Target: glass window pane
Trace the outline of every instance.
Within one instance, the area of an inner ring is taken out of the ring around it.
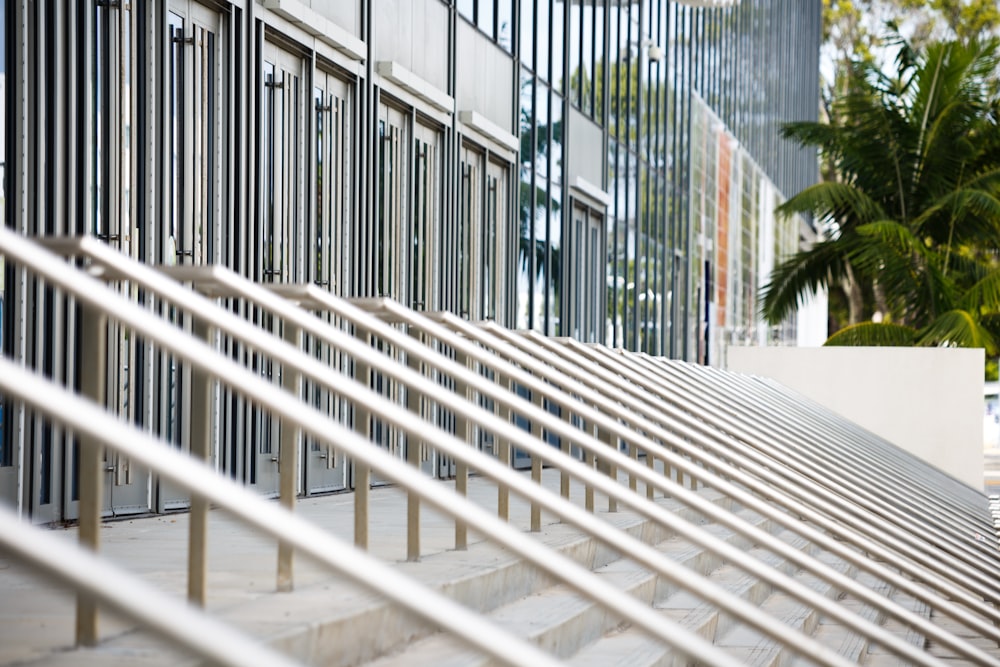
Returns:
[[[513,23],[512,12],[512,0],[496,0],[496,19],[497,33],[496,37],[499,44],[504,50],[510,52],[512,47],[512,27]]]
[[[594,4],[588,6],[588,14],[584,21],[588,19],[593,29],[584,31],[586,36],[593,35],[591,47],[588,48],[585,41],[583,59],[595,74],[594,89],[591,96],[585,102],[585,109],[595,116],[598,122],[603,124],[603,76],[598,75],[599,69],[603,70],[604,58],[604,27],[605,13],[603,7],[603,0],[594,0]]]
[[[537,22],[535,30],[535,37],[537,42],[536,51],[536,74],[545,81],[551,81],[550,62],[551,40],[551,28],[549,0],[540,0],[537,4]]]
[[[494,13],[493,0],[479,0],[478,7],[478,12],[477,23],[480,30],[490,36],[491,40],[495,38],[494,17]]]
[[[470,21],[475,22],[475,16],[474,12],[475,6],[475,0],[457,0],[456,6],[460,15],[466,18]]]
[[[568,37],[569,43],[568,58],[568,68],[570,79],[570,85],[567,92],[572,105],[581,107],[581,98],[586,95],[586,91],[589,86],[590,71],[585,67],[581,68],[581,49],[582,11],[579,4],[574,3],[569,6],[569,17],[570,31]]]
[[[534,24],[534,3],[530,0],[521,0],[520,4],[519,13],[520,32],[519,33],[519,44],[520,58],[523,65],[534,70],[534,36],[536,32]]]
[[[560,0],[554,0],[551,17],[551,50],[552,86],[555,92],[563,92],[564,67],[564,52],[567,37],[565,33],[565,16],[566,4]]]
[[[533,224],[534,194],[532,186],[534,171],[533,98],[534,100],[533,80],[529,72],[522,68],[520,79],[520,107],[519,116],[521,151],[521,163],[519,167],[519,215],[518,256],[517,260],[518,274],[516,289],[517,301],[515,321],[518,328],[528,328],[531,324],[531,309],[532,301],[530,285],[534,274],[534,246]]]
[[[586,115],[594,112],[594,101],[593,97],[594,89],[594,7],[589,1],[583,7],[582,28],[580,35],[580,59],[583,64],[583,70],[588,74],[585,78],[587,84],[580,89],[580,107]]]

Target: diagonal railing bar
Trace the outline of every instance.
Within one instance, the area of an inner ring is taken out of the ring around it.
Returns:
[[[783,433],[775,432],[774,425],[784,421],[779,414],[759,414],[735,405],[727,405],[715,398],[694,408],[698,390],[690,384],[698,375],[679,365],[654,362],[659,368],[648,368],[648,364],[638,359],[627,359],[624,363],[634,364],[636,369],[643,369],[648,373],[664,372],[661,390],[663,397],[687,410],[711,415],[716,427],[737,439],[756,443],[749,455],[760,459],[762,465],[768,465],[762,456],[780,462],[796,461],[798,472],[811,472],[810,479],[842,499],[842,509],[855,515],[862,526],[870,522],[871,512],[897,526],[916,549],[931,558],[939,556],[939,549],[943,549],[982,574],[983,559],[996,561],[998,556],[983,545],[967,539],[968,535],[959,532],[952,526],[930,519],[925,522],[926,533],[940,537],[932,544],[914,537],[910,530],[917,519],[926,518],[926,512],[920,511],[918,502],[913,507],[903,506],[903,512],[894,504],[879,499],[870,490],[884,480],[859,467],[856,476],[871,483],[863,487],[830,467],[848,467],[841,459],[829,458],[825,466],[819,466],[811,461],[810,450],[797,446],[804,442],[814,442],[825,435],[832,450],[837,440],[824,432],[816,431],[803,435],[798,443]],[[747,389],[741,396],[751,397],[757,394]],[[907,522],[904,511],[912,512],[913,520]],[[967,517],[955,515],[955,521],[966,522]],[[703,390],[699,396],[713,395],[710,390]],[[740,418],[727,416],[732,411],[740,413]],[[761,400],[754,405],[764,412]],[[680,392],[678,384],[682,385],[686,391]],[[988,577],[984,583],[992,586]],[[927,486],[925,479],[919,485]]]
[[[339,449],[410,492],[420,493],[422,501],[458,521],[463,521],[549,575],[690,658],[711,664],[732,665],[734,660],[701,637],[666,618],[568,558],[558,554],[368,442],[322,414],[193,339],[188,339],[175,327],[164,325],[157,317],[14,233],[0,229],[0,251],[82,302],[104,309],[116,320],[263,405],[298,429]],[[343,391],[346,378],[281,340],[253,326],[150,267],[134,262],[93,238],[48,240],[64,252],[99,260],[90,272],[127,277],[142,286],[154,286],[159,298],[180,304],[193,317],[209,320],[214,327],[267,354],[280,363],[321,381],[337,383]],[[597,538],[620,547],[626,534],[523,478],[494,459],[441,432],[433,444],[445,454],[465,460],[481,472],[497,476],[523,496],[541,504],[556,515],[584,527]],[[700,585],[704,598],[725,609],[731,608],[747,622],[766,629],[773,636],[781,636],[785,644],[824,664],[844,665],[844,660],[809,637],[789,635],[787,627],[705,579],[692,585],[692,577],[679,577],[664,567],[662,554],[636,540],[642,565],[658,564],[661,572],[689,586]],[[410,433],[427,435],[429,424],[353,381],[350,394],[364,402],[370,412]],[[368,346],[358,352],[377,365],[387,358]],[[435,615],[432,621],[454,633],[460,614],[445,623]],[[318,319],[296,308],[305,331]],[[397,373],[424,378],[402,364],[393,364]],[[231,271],[216,268],[221,274],[238,279]],[[273,294],[277,307],[288,302]],[[467,631],[457,635],[468,640]]]
[[[777,461],[796,461],[800,470],[808,470],[816,483],[835,490],[839,495],[865,501],[864,506],[900,526],[911,527],[916,520],[931,533],[943,539],[924,546],[924,550],[941,548],[981,569],[984,560],[991,561],[993,567],[1000,565],[1000,554],[981,543],[969,540],[967,531],[977,525],[985,530],[983,510],[970,514],[929,491],[928,477],[913,477],[908,474],[916,460],[896,465],[883,464],[866,457],[855,457],[856,449],[843,445],[832,429],[820,430],[788,416],[789,406],[777,407],[756,387],[729,380],[731,374],[717,374],[698,371],[692,372],[676,364],[662,364],[674,383],[683,383],[686,393],[675,392],[674,400],[678,403],[697,400],[704,409],[711,410],[725,430],[735,437],[744,439],[750,431],[758,442],[764,441],[776,451],[771,457]],[[727,405],[716,398],[719,390],[739,391],[741,396],[752,400],[758,411],[752,411],[734,401]],[[798,446],[805,442],[815,442],[822,434],[828,437],[827,447],[805,448]],[[782,425],[782,432],[776,432],[775,425]],[[842,473],[841,469],[851,471],[851,476]],[[880,490],[894,488],[892,493]]]
[[[969,518],[987,524],[982,515],[983,497],[981,492],[940,469],[918,458],[914,459],[895,445],[849,421],[844,420],[824,406],[820,406],[806,397],[791,395],[789,389],[777,386],[761,378],[734,375],[733,380],[739,380],[741,386],[752,388],[757,385],[759,391],[768,392],[780,405],[801,416],[804,421],[803,426],[809,424],[814,429],[825,429],[838,434],[857,448],[858,454],[877,465],[903,465],[903,478],[922,483],[932,481],[934,487],[943,491],[931,498],[941,505],[948,501],[956,508],[969,514]]]
[[[813,641],[805,635],[797,636],[786,626],[761,613],[758,608],[726,592],[694,572],[681,570],[648,545],[611,527],[573,505],[548,499],[540,505],[565,521],[586,531],[669,580],[739,617],[747,623],[819,661],[836,660],[835,654],[818,646],[806,646]],[[440,392],[440,387],[406,366],[384,357],[367,359],[366,363],[395,380],[434,396],[437,403],[455,410],[467,410],[469,419],[499,436],[517,441],[519,447],[555,465],[567,466],[586,483],[596,485],[681,534],[694,533],[693,541],[712,539],[700,535],[701,530],[639,497],[573,459],[559,456],[554,449],[542,442],[527,440],[525,432],[458,396]],[[274,291],[288,295],[294,292],[297,303],[307,302],[310,307],[325,305],[323,309],[352,324],[364,335],[378,335],[393,346],[471,386],[488,389],[496,401],[510,401],[512,409],[536,410],[534,405],[506,391],[497,392],[497,387],[464,366],[434,352],[414,338],[322,290],[308,285],[305,293],[290,287],[275,286]],[[369,345],[326,325],[319,319],[268,290],[220,267],[186,267],[169,270],[172,275],[198,281],[211,295],[242,298],[281,317],[320,339],[336,345],[340,351],[359,356],[372,354]],[[434,444],[440,448],[447,443],[454,443],[458,449],[445,449],[446,453],[468,463],[482,474],[529,498],[536,487],[492,458],[481,454],[447,435],[437,435]],[[396,405],[390,404],[380,411],[380,416],[404,430],[408,429],[406,419],[398,416]],[[781,580],[782,575],[757,562],[758,577]],[[717,539],[715,548],[726,550],[729,558],[742,558],[742,552]],[[823,604],[827,599],[800,585],[799,594],[809,596],[810,602]],[[329,374],[311,372],[303,366],[298,368],[318,382],[329,382]],[[532,419],[555,419],[545,410],[528,413]],[[891,646],[897,638],[887,633],[879,641]],[[352,390],[352,395],[365,394],[369,389],[361,387]],[[129,278],[153,289],[152,285],[133,275]],[[563,420],[555,420],[549,425],[564,428]],[[603,443],[595,443],[603,456],[607,449]],[[570,430],[567,434],[578,439],[582,432]],[[365,402],[369,404],[379,397],[373,393]],[[467,353],[451,339],[448,344]],[[338,376],[342,391],[344,378]]]
[[[712,368],[692,373],[677,364],[663,364],[650,358],[665,370],[670,369],[670,375],[682,373],[705,386],[704,394],[707,399],[723,384],[733,391],[743,391],[768,403],[759,405],[744,402],[737,406],[740,412],[754,414],[764,423],[775,418],[792,432],[812,437],[818,433],[837,435],[829,448],[824,448],[820,454],[829,457],[828,452],[841,452],[864,473],[868,468],[895,471],[902,484],[910,482],[923,487],[930,481],[937,494],[920,488],[914,489],[922,502],[926,502],[941,512],[950,513],[958,521],[982,522],[982,496],[978,497],[975,507],[969,504],[969,497],[959,498],[957,491],[978,495],[973,489],[920,459],[904,453],[895,446],[818,406],[810,405],[808,410],[803,409],[807,402],[772,391],[760,379],[733,373],[714,372]],[[933,518],[937,516],[936,512],[923,512]],[[885,500],[893,500],[889,493]]]
[[[890,460],[901,461],[910,461],[910,455],[853,422],[844,419],[838,414],[813,400],[767,378],[737,375],[742,381],[759,383],[794,410],[802,413],[805,418],[820,427],[828,426],[833,430],[852,438],[862,449]],[[954,477],[950,474],[920,459],[912,460],[915,466],[928,475],[936,478],[935,485],[947,488],[950,495],[961,496],[972,507],[978,508],[982,500],[981,492]]]
[[[753,416],[747,410],[732,406],[728,409],[713,398],[710,405],[703,407],[738,438],[755,438],[760,452],[768,452],[776,460],[786,461],[795,460],[803,469],[811,469],[819,485],[847,490],[835,491],[839,495],[851,498],[881,518],[896,525],[927,558],[938,558],[942,550],[970,566],[975,572],[983,573],[984,567],[994,568],[1000,565],[1000,555],[982,543],[969,539],[968,524],[971,517],[948,510],[953,520],[951,524],[941,521],[921,508],[922,503],[931,503],[925,492],[909,503],[884,501],[870,491],[902,474],[907,466],[898,466],[888,469],[881,466],[882,476],[872,471],[878,467],[875,462],[853,466],[828,454],[815,454],[816,458],[825,459],[825,464],[814,464],[799,444],[815,440],[826,432],[798,427],[773,410],[765,410],[766,399],[748,387],[743,395],[760,397],[757,404],[765,414]],[[697,391],[690,382],[705,382],[704,373],[692,373],[676,364],[658,364],[668,376],[665,380],[665,388],[681,383],[692,392]],[[856,477],[870,482],[865,488],[836,471],[841,466],[856,472]],[[828,436],[828,449],[838,452],[844,451],[844,460],[850,450],[840,446],[840,442],[831,432]],[[681,394],[675,388],[670,390],[675,402],[687,402],[695,398],[689,393]],[[801,439],[772,433],[774,423],[787,425],[786,432]],[[754,431],[752,436],[746,435],[753,421],[768,432]],[[929,487],[927,478],[913,480],[912,484],[922,487]],[[725,413],[731,411],[742,413],[742,419],[727,417]],[[923,537],[937,537],[931,542],[915,538],[914,532]],[[858,515],[858,520],[864,523],[870,520],[869,514]],[[733,388],[732,383],[720,383],[716,381],[713,386]],[[922,523],[922,530],[913,531],[914,523]],[[902,501],[909,494],[896,493]],[[967,525],[961,532],[954,524]],[[987,587],[992,578],[986,576]],[[859,512],[846,506],[847,511]]]
[[[735,487],[723,486],[706,472],[685,459],[661,450],[655,454],[666,458],[669,463],[703,479],[705,483],[732,496],[745,505],[787,527],[860,567],[929,602],[933,602],[936,607],[949,610],[949,615],[962,619],[963,623],[988,636],[997,636],[997,630],[990,624],[953,605],[947,600],[914,584],[908,580],[857,553],[843,547],[839,543],[775,510],[765,503]],[[833,571],[827,571],[807,557],[790,553],[779,544],[772,545],[766,536],[762,537],[754,533],[744,533],[776,553],[780,553],[823,579],[843,588],[860,599],[914,627],[961,652],[969,649],[962,641],[893,603]],[[686,442],[656,427],[643,430],[673,442],[679,448],[689,447]],[[775,496],[768,487],[763,487],[737,469],[725,473],[761,488],[760,492],[770,497]],[[489,323],[487,328],[501,336],[509,336],[513,340],[523,335],[510,332]],[[699,509],[712,518],[742,533],[740,527],[728,524],[725,516],[713,516],[711,508]],[[804,504],[793,501],[789,506],[791,513],[814,513]],[[475,328],[455,318],[453,323],[471,337],[475,337]],[[985,606],[976,598],[968,598],[969,605],[976,605],[988,616],[996,611],[991,607]],[[832,529],[838,529],[837,523],[817,514]],[[537,336],[539,345],[549,339],[529,332],[530,336]],[[628,410],[620,413],[624,422],[629,422]],[[680,492],[675,492],[674,497],[686,502]],[[865,549],[869,542],[862,540],[858,546]],[[955,587],[946,582],[942,585],[947,589]],[[889,554],[888,561],[895,562],[895,558]],[[712,461],[709,465],[718,466],[720,462]],[[451,316],[441,315],[441,319],[451,319]],[[699,436],[693,433],[692,438],[697,440]],[[569,340],[569,344],[583,345]],[[980,651],[978,659],[985,659]],[[508,352],[504,356],[513,356]],[[608,408],[613,414],[614,408]]]
[[[797,642],[802,642],[801,650],[818,661],[827,653],[830,660],[836,660],[833,654],[825,649],[816,647],[804,648],[812,640],[804,636],[789,635],[789,628],[764,615],[751,605],[741,608],[745,603],[737,598],[730,600],[724,595],[720,598],[721,590],[713,590],[714,584],[706,583],[709,587],[708,592],[700,590],[700,596],[713,602],[724,609],[731,609],[747,623],[795,648]],[[807,602],[816,606],[829,605],[831,615],[846,615],[848,624],[860,624],[864,628],[865,622],[833,605],[825,598],[816,594],[810,589],[797,583],[781,574],[764,566],[757,561],[750,561],[755,563],[758,571],[754,572],[758,576],[794,593],[799,597],[805,596]],[[638,561],[672,580],[676,578],[672,568],[665,568],[662,558],[654,551],[650,550],[645,558],[642,553],[650,547],[637,541],[632,547],[634,552],[629,555]],[[425,382],[423,377],[398,364],[390,364],[386,366],[378,366],[377,360],[372,359],[371,364],[390,376],[405,383],[410,376],[409,384]],[[242,284],[242,290],[258,290],[262,289],[226,270],[215,268],[204,270],[213,272],[215,281],[224,281],[229,289],[235,289],[238,284]],[[286,313],[296,325],[317,335],[323,335],[323,328],[316,329],[317,318],[297,309]],[[880,643],[904,652],[912,651],[912,647],[876,626],[867,627],[868,632],[882,632],[884,636],[878,639]],[[387,336],[398,336],[392,343],[401,347],[411,341],[409,336],[405,336],[400,332],[380,326]],[[622,489],[602,475],[595,475],[596,482],[608,486],[608,491],[613,494],[622,494]],[[269,303],[265,295],[257,294],[254,301],[260,305],[266,305],[268,309],[278,313],[282,312],[280,303]],[[730,549],[729,558],[743,558],[743,553],[720,541],[715,550]],[[488,457],[480,457],[485,459],[474,466],[484,474],[491,475],[485,464],[495,464],[494,460]],[[618,548],[623,549],[626,542],[625,536],[619,533],[617,538],[605,537]],[[458,457],[470,456],[469,449],[459,444],[459,449],[448,454]],[[660,511],[660,523],[669,522],[677,523],[677,519],[669,513]],[[557,507],[550,509],[558,516],[572,523],[573,517]],[[543,444],[532,443],[533,446],[540,449],[538,453],[542,456],[549,454],[554,450]],[[502,428],[514,429],[508,437],[523,438],[524,434],[507,424],[500,424]],[[389,405],[384,410],[381,415],[394,424],[390,414],[396,407]],[[564,423],[560,420],[555,420],[553,424],[549,424],[545,427],[564,428]],[[372,352],[368,345],[364,345],[362,349],[354,350],[359,355]],[[552,420],[552,416],[543,410],[540,414],[531,416]],[[430,392],[440,390],[436,385],[421,387],[425,391]],[[511,486],[522,481],[521,477],[514,475],[510,482]],[[570,437],[579,437],[580,431],[570,431],[566,434]],[[917,652],[912,652],[920,657],[914,658],[920,663],[927,657]],[[608,451],[606,446],[599,445],[601,457]],[[585,513],[575,521],[581,522],[591,517]],[[681,580],[680,584],[690,588],[692,583]],[[326,294],[329,300],[334,297],[316,289],[318,295]],[[349,341],[339,341],[342,346],[350,345]],[[334,335],[334,329],[330,328],[326,334]],[[190,274],[195,269],[186,269],[182,271]],[[475,374],[471,374],[470,380],[479,379]],[[524,447],[528,444],[522,440],[519,445]],[[405,428],[405,419],[398,423]],[[492,413],[484,413],[489,418],[493,418]],[[137,280],[136,276],[130,275],[130,280]],[[379,321],[372,319],[376,325],[381,325]],[[569,506],[571,510],[579,510],[573,506]],[[378,400],[377,395],[373,395],[373,400]],[[511,398],[509,394],[501,398]],[[675,530],[682,530],[678,525]],[[359,391],[367,391],[366,387]],[[174,270],[175,275],[180,270]],[[444,400],[440,395],[438,400]],[[589,531],[593,534],[593,528]]]
[[[909,644],[899,649],[902,655],[906,655],[915,661],[921,664],[934,664],[934,659],[933,658],[920,653],[919,651],[913,651]],[[853,627],[859,627],[862,634],[866,634],[868,636],[872,636],[872,632],[871,628],[867,627],[865,623],[859,623],[858,618],[853,616],[852,614],[847,614],[846,618],[848,625],[852,623],[852,617],[853,619]],[[606,477],[598,475],[595,482],[602,482],[609,485],[611,489],[618,491],[619,487],[615,484],[610,482]],[[893,646],[896,638],[892,635],[889,635],[887,643],[881,637],[877,638],[878,642],[888,646]],[[844,611],[835,605],[833,605],[833,609],[830,614],[836,617]],[[568,428],[567,433],[570,435],[567,437],[579,437],[580,432]],[[552,420],[556,428],[563,428],[564,424],[561,420]],[[765,568],[765,572],[761,574],[761,578],[767,579],[769,575],[773,577],[773,574]],[[599,452],[599,456],[605,457],[609,453],[605,445],[604,451]],[[821,602],[813,606],[821,607],[822,602],[830,602],[821,596]],[[386,407],[383,416],[387,416],[390,411],[388,407]],[[556,451],[541,445],[541,449],[548,449],[550,453]],[[639,472],[642,473],[648,474],[645,469],[640,467]],[[631,459],[624,457],[624,463],[630,463]],[[785,638],[786,643],[791,643],[790,638],[786,637]],[[737,555],[742,555],[742,552],[736,549]],[[282,358],[284,359],[278,359],[284,363],[289,360]],[[583,438],[580,442],[586,442],[587,438]],[[486,457],[487,462],[493,460]],[[545,427],[548,429],[551,424],[550,424]],[[553,416],[545,414],[550,418]],[[595,446],[593,443],[589,446]],[[466,451],[469,447],[465,447]],[[630,494],[634,496],[636,494]],[[988,661],[986,664],[990,664]],[[312,319],[315,320],[314,316]]]
[[[106,605],[131,620],[136,621],[201,658],[220,666],[237,667],[292,667],[299,664],[246,634],[237,631],[200,610],[188,605],[101,559],[93,552],[64,539],[57,538],[51,532],[24,522],[15,514],[0,505],[0,550],[10,554],[29,567],[79,591],[83,591],[95,601]],[[12,385],[22,397],[25,388],[42,390],[39,401],[63,406],[51,384],[43,386],[36,376],[0,357],[0,386]],[[87,415],[100,410],[88,404],[78,414]]]
[[[960,599],[964,605],[991,619],[997,618],[997,611],[974,592],[970,594],[965,587],[959,588],[945,576],[939,576],[908,560],[903,570],[918,580],[948,593],[946,597],[930,591],[864,557],[842,548],[838,542],[821,533],[813,532],[804,524],[797,527],[786,525],[816,544],[835,553],[941,611],[950,615],[984,635],[996,638],[999,632],[992,625],[951,604],[948,598]],[[780,478],[771,477],[769,470],[758,470],[758,475],[776,486],[762,485],[757,481],[747,482],[748,488],[757,488],[758,493],[786,505],[792,514],[797,514],[849,542],[887,562],[898,565],[900,555],[896,552],[888,551],[873,539],[847,532],[839,522],[814,511],[812,502],[807,504],[793,499],[789,505],[780,491]],[[731,439],[721,448],[711,443],[712,437],[679,428],[685,421],[678,419],[670,424],[679,430],[684,430],[684,435],[692,441],[704,445],[719,456],[719,460],[706,462],[710,466],[723,467],[724,460],[735,456],[733,448],[739,448],[742,444]],[[572,361],[576,364],[590,358],[615,370],[611,371],[600,368],[588,368],[588,372],[597,373],[603,370],[611,377],[627,368],[614,359],[601,359],[601,357],[619,354],[597,346],[589,348],[568,340],[567,345],[580,346],[581,357]],[[629,379],[640,386],[648,385],[640,375],[632,374]],[[686,446],[684,439],[671,443],[683,451]],[[665,403],[656,410],[669,410],[669,404]],[[704,456],[703,452],[690,450],[694,456]],[[645,391],[656,391],[655,386],[646,386]],[[698,474],[698,470],[693,468],[690,472]]]
[[[976,648],[928,623],[922,618],[858,585],[852,580],[816,562],[810,557],[804,556],[769,534],[760,532],[712,505],[696,494],[683,495],[686,491],[664,482],[662,477],[651,472],[615,451],[606,449],[597,451],[598,456],[612,459],[621,463],[626,472],[637,474],[644,482],[673,495],[698,511],[739,533],[766,545],[771,550],[826,578],[836,585],[846,589],[867,602],[923,630],[959,652],[989,664],[996,661]],[[464,345],[466,354],[483,364],[491,364],[489,353],[462,339],[448,338],[438,329],[432,329],[426,322],[426,318],[393,302],[373,301],[368,305],[379,308],[390,321],[401,322],[421,329],[422,333],[448,340],[449,345]],[[434,319],[446,322],[465,336],[493,350],[505,347],[500,343],[486,339],[486,334],[474,326],[450,314],[438,312]],[[533,391],[551,391],[547,384],[513,366],[493,363],[492,367],[499,373],[510,377]],[[819,600],[807,599],[812,604],[825,613],[855,627],[859,619],[849,614],[842,620],[844,609],[824,599]],[[579,438],[579,433],[563,427],[562,420],[545,423],[545,429],[552,429],[558,436],[575,438],[575,443],[584,448],[593,446],[586,438]],[[615,431],[626,440],[634,438],[635,432],[619,430],[616,424],[599,414],[583,413],[586,419],[601,422],[602,426]],[[742,502],[756,511],[776,516],[781,514],[749,494],[743,494]],[[770,576],[773,572],[763,573],[747,570],[798,597],[800,592],[785,588],[784,584]],[[934,659],[919,651],[901,648],[912,661],[921,662]],[[992,631],[992,627],[973,617],[968,618],[988,633]],[[501,356],[517,359],[518,352],[507,347]],[[643,447],[660,448],[654,442],[641,440]],[[727,485],[723,480],[717,480],[708,484],[717,488]],[[726,545],[712,545],[713,550],[720,552],[725,551]],[[737,565],[745,568],[751,566],[737,557]],[[536,416],[533,412],[531,419],[550,417],[546,412]],[[553,381],[552,371],[546,373],[547,381]],[[507,331],[495,325],[489,325],[499,331]],[[696,541],[700,535],[687,538]],[[638,511],[643,512],[643,507],[633,507]],[[546,397],[556,399],[550,392]],[[631,499],[626,497],[624,501],[627,505]],[[957,614],[965,613],[960,609],[956,609]],[[677,460],[688,466],[682,458]]]

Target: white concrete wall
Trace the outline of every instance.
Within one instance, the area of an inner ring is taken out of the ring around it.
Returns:
[[[922,458],[978,490],[983,489],[983,454],[982,433],[984,352],[980,349],[823,347],[819,348],[731,347],[727,350],[727,369],[772,378],[843,415],[902,448]]]

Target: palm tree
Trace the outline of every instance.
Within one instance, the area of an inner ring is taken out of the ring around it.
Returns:
[[[847,93],[834,105],[831,123],[795,123],[785,126],[784,135],[816,149],[832,164],[838,178],[804,189],[781,206],[778,212],[810,214],[831,229],[830,237],[780,263],[763,292],[763,315],[774,324],[788,316],[806,295],[818,288],[842,287],[848,296],[851,326],[831,337],[829,344],[979,345],[994,351],[1000,338],[1000,254],[1000,101],[997,84],[1000,49],[998,40],[932,43],[919,53],[899,38],[895,71],[887,73],[870,63],[854,62],[849,73]],[[880,322],[861,323],[864,292],[874,298]]]

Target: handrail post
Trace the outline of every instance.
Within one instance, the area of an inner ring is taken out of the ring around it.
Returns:
[[[455,474],[455,490],[458,495],[464,498],[468,495],[469,468],[467,463],[463,461],[456,461]],[[469,420],[463,413],[455,413],[456,436],[468,445],[473,447],[472,438],[472,428]],[[455,527],[455,550],[466,550],[468,545],[468,525],[456,518]],[[466,382],[455,379],[455,393],[471,401],[470,388]],[[464,367],[468,368],[468,358],[466,354],[456,350],[456,362]]]
[[[656,459],[653,451],[646,449],[646,458],[647,466],[651,471],[655,472],[655,463]],[[652,484],[646,483],[646,495],[647,499],[652,500],[655,498],[655,489]],[[669,478],[671,472],[669,464],[664,463],[664,473],[667,478]]]
[[[96,438],[82,436],[79,458],[79,544],[95,552],[99,550],[100,535],[101,503],[105,470],[103,464],[104,448]],[[82,393],[97,405],[104,407],[106,388],[107,320],[105,314],[90,306],[81,304],[80,309],[81,348],[80,363],[80,380]],[[83,646],[95,646],[99,639],[99,615],[95,600],[89,596],[78,593],[76,603],[76,644]]]
[[[611,432],[598,427],[598,438],[610,449],[617,449],[618,439]],[[618,467],[611,461],[609,456],[609,459],[601,464],[601,470],[607,474],[617,485],[618,479]],[[608,496],[608,512],[618,512],[618,507],[617,500],[612,496]]]
[[[412,492],[407,492],[407,561],[415,562],[420,560],[420,502],[419,495]],[[421,462],[421,454],[424,444],[421,439],[411,436],[406,437],[407,449],[406,454],[407,462],[415,468],[419,470]],[[421,415],[421,393],[410,387],[406,387],[407,407],[413,414]],[[407,355],[407,365],[419,373],[421,364],[415,356]],[[416,329],[410,329],[410,335],[419,340],[421,335]]]
[[[283,420],[280,426],[279,449],[279,503],[293,513],[296,505],[299,452],[299,430]],[[289,592],[293,590],[294,584],[293,559],[294,551],[291,545],[283,540],[278,542],[277,581],[277,592]],[[286,367],[281,368],[281,384],[285,391],[297,397],[302,397],[301,373]],[[283,325],[283,336],[286,342],[297,348],[302,348],[302,330],[286,321]]]
[[[355,460],[354,465],[354,543],[360,549],[367,550],[369,545],[369,508],[371,477],[371,469],[367,463]],[[354,428],[366,441],[371,442],[371,416],[369,410],[360,402],[354,401]],[[367,363],[356,361],[355,370],[355,380],[369,387],[371,383],[371,370]],[[366,335],[362,338],[370,344],[370,336]]]
[[[541,532],[541,507],[536,501],[532,500],[530,506],[530,532]],[[536,456],[531,456],[531,477],[533,482],[540,486],[542,474],[542,461],[540,457]],[[531,433],[537,440],[542,440],[542,425],[540,419],[533,419],[531,422]],[[532,403],[540,410],[544,410],[544,403],[542,394],[538,391],[532,391]]]
[[[209,503],[202,497],[197,494],[191,494],[190,503],[188,556],[188,599],[194,605],[204,607],[207,600],[207,552]],[[202,461],[208,461],[210,456],[211,436],[211,426],[212,378],[208,373],[197,367],[192,367],[190,446],[190,453],[193,458]],[[205,321],[195,317],[192,327],[194,336],[211,345],[211,329]]]
[[[638,463],[638,446],[633,442],[627,442],[628,449],[630,458],[634,461]],[[635,473],[630,471],[628,477],[628,482],[630,490],[634,492],[637,491],[637,479]]]
[[[504,484],[497,484],[498,517],[509,522],[510,510],[510,488]],[[498,443],[499,449],[498,454],[499,460],[505,467],[510,467],[512,458],[512,442],[504,436]],[[511,423],[511,410],[506,403],[499,407],[500,418],[506,423]],[[498,383],[506,385],[508,391],[513,393],[513,382],[508,378],[504,380],[497,376]]]
[[[560,468],[560,493],[563,498],[569,499],[571,487],[569,472],[564,468]],[[565,437],[560,437],[560,449],[567,457],[572,456],[571,441]],[[563,409],[565,420],[568,425],[573,426],[573,413],[567,407]]]

